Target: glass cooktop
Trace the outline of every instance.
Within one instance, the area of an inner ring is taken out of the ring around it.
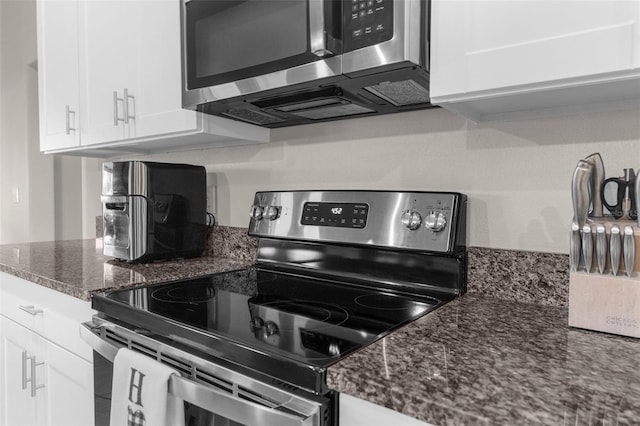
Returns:
[[[193,338],[201,346],[205,340],[214,353],[219,345],[233,346],[264,355],[292,360],[300,364],[326,367],[348,354],[367,345],[397,328],[423,315],[439,306],[443,302],[428,297],[414,298],[362,286],[249,268],[251,269],[211,275],[200,278],[117,291],[94,298],[94,308],[106,315],[116,318],[133,326],[172,336],[183,343]],[[210,337],[202,341],[202,335]]]

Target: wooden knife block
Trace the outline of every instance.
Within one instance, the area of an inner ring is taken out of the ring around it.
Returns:
[[[606,225],[608,237],[611,225],[618,224],[623,230],[625,225],[634,225],[636,252],[634,271],[630,277],[625,276],[623,261],[617,276],[613,276],[610,271],[610,263],[608,258],[605,274],[600,275],[597,271],[596,259],[594,254],[592,273],[586,273],[583,269],[577,272],[570,272],[569,293],[569,326],[627,336],[640,338],[640,230],[635,221],[601,221]]]
[[[632,277],[622,276],[603,275],[583,272],[571,272],[569,290],[569,326],[633,337],[640,338],[640,278],[637,272]]]

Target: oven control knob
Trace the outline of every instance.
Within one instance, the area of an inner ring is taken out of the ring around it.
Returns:
[[[251,212],[250,214],[252,219],[257,220],[261,220],[263,217],[264,211],[265,209],[261,206],[255,205],[253,206],[252,207]]]
[[[432,231],[436,232],[440,232],[445,228],[446,224],[446,218],[442,212],[435,211],[431,211],[425,218],[425,224],[426,228]]]
[[[419,212],[410,210],[407,210],[402,214],[401,219],[401,225],[410,230],[415,230],[419,228],[422,222],[422,218]]]
[[[266,219],[273,220],[277,219],[280,215],[281,207],[277,206],[268,206],[264,212],[264,216]]]

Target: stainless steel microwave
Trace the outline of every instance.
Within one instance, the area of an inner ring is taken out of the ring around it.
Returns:
[[[182,33],[183,107],[268,127],[279,127],[359,116],[365,116],[430,107],[428,63],[429,55],[429,0],[181,0]]]

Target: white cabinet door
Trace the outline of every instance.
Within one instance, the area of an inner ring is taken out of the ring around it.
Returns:
[[[49,150],[80,145],[79,116],[80,112],[78,62],[77,1],[44,0],[37,2],[38,41],[38,58],[40,130],[40,142],[41,150]]]
[[[2,411],[0,422],[3,426],[29,426],[45,424],[42,397],[42,389],[37,387],[42,385],[42,375],[43,367],[40,349],[42,340],[38,335],[8,319],[2,318],[1,324],[2,330],[2,346],[3,352],[2,357],[0,391]]]
[[[339,398],[339,422],[340,426],[431,426],[430,424],[408,416],[401,413],[369,402],[346,394],[341,394]]]
[[[93,369],[91,363],[78,357],[9,319],[1,318],[2,334],[2,380],[0,386],[0,392],[2,396],[0,424],[4,426],[35,425],[60,426],[89,426],[94,423],[93,400]]]
[[[136,17],[135,33],[132,37],[135,41],[135,66],[131,71],[132,82],[129,87],[134,98],[130,99],[130,104],[136,118],[131,121],[131,137],[144,138],[157,134],[161,135],[198,130],[199,125],[197,112],[182,109],[180,28],[180,2],[164,0],[151,3],[153,10],[150,14],[150,2],[136,1],[131,3],[131,15]]]
[[[124,90],[130,81],[128,77],[135,61],[132,34],[136,24],[130,13],[131,2],[122,0],[93,0],[78,2],[79,20],[81,109],[82,145],[88,145],[120,140],[128,138],[128,127],[126,123]]]
[[[583,104],[622,102],[627,105],[640,97],[640,2],[636,1],[533,0],[511,1],[458,1],[434,0],[432,7],[431,94],[433,103],[445,106],[458,104],[474,118],[480,119],[520,110],[552,108]]]
[[[45,340],[43,382],[45,386],[42,390],[46,399],[46,423],[50,426],[90,426],[94,424],[94,408],[93,369],[92,364],[48,341]]]

